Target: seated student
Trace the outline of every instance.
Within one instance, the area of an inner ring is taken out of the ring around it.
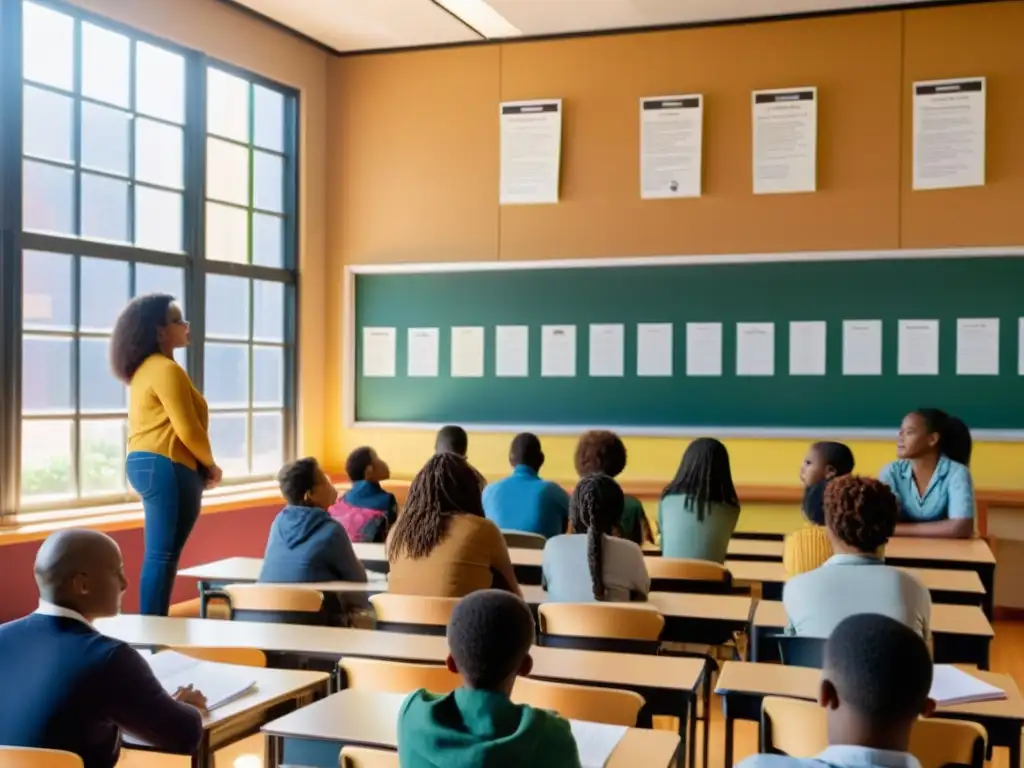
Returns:
[[[971,433],[962,421],[937,409],[927,408],[913,411],[904,418],[899,433],[897,447],[898,460],[887,465],[880,472],[879,479],[891,488],[900,501],[900,521],[895,532],[899,536],[954,538],[971,538],[974,532],[975,499],[969,467],[972,445]]]
[[[109,536],[94,530],[70,529],[54,533],[40,546],[34,565],[40,600],[36,613],[0,626],[0,675],[6,694],[0,698],[0,745],[70,751],[81,757],[86,768],[112,768],[118,763],[122,731],[150,743],[157,751],[188,755],[195,752],[203,736],[202,710],[207,703],[201,693],[189,687],[168,696],[140,653],[125,643],[102,634],[92,627],[95,619],[117,615],[127,586],[120,549]]]
[[[462,597],[477,590],[498,586],[516,594],[520,593],[503,535],[496,525],[484,516],[479,485],[473,469],[465,459],[451,452],[438,454],[431,458],[416,476],[411,484],[405,508],[388,536],[389,591],[404,594],[446,597]]]
[[[556,483],[541,479],[538,474],[545,460],[540,441],[534,434],[522,433],[513,438],[510,450],[509,461],[514,470],[511,476],[491,485],[484,490],[482,500],[486,516],[497,524],[500,529],[530,532],[549,538],[565,532],[568,516],[568,495],[562,487]]]
[[[531,765],[558,768],[580,768],[576,744],[568,722],[553,712],[509,701],[516,677],[529,674],[532,668],[530,649],[536,636],[531,609],[519,598],[498,590],[481,590],[463,599],[454,609],[446,631],[450,652],[445,662],[449,670],[462,676],[463,685],[449,694],[433,694],[422,689],[409,695],[400,708],[397,725],[398,758],[403,768],[435,768],[440,765],[467,768],[520,768]]]
[[[659,507],[658,519],[662,553],[666,557],[695,559],[724,563],[729,542],[738,520],[740,507],[733,481],[727,449],[720,441],[712,438],[700,438],[692,441],[684,453],[675,477],[663,492]]]
[[[346,473],[354,486],[329,508],[330,515],[342,524],[352,542],[385,542],[388,531],[397,518],[398,506],[395,496],[381,488],[381,482],[390,478],[389,466],[369,447],[360,447],[351,453],[346,462]]]
[[[613,530],[622,513],[623,492],[614,479],[605,475],[589,475],[579,481],[570,499],[569,516],[569,533],[548,539],[542,557],[543,582],[547,590],[548,600],[552,602],[588,602],[599,601],[616,602],[645,601],[651,585],[642,550],[636,543],[613,535]]]
[[[893,534],[897,517],[897,502],[889,488],[876,480],[847,474],[831,481],[825,490],[825,515],[828,534],[834,554],[822,567],[794,577],[785,583],[783,599],[790,624],[789,630],[798,635],[827,638],[835,627],[848,616],[860,613],[879,613],[902,622],[926,639],[929,635],[931,604],[929,591],[913,576],[901,569],[885,565],[884,559],[876,553]]]
[[[804,488],[804,496],[801,510],[809,525],[788,535],[784,544],[783,562],[787,575],[792,576],[817,568],[824,564],[833,554],[824,525],[824,494],[827,483],[834,478],[852,473],[854,466],[854,457],[848,446],[838,442],[822,441],[811,444],[800,470],[800,478]]]
[[[929,698],[933,668],[927,645],[918,635],[900,623],[878,614],[861,614],[847,618],[836,627],[826,644],[818,702],[826,711],[829,747],[814,758],[802,759],[779,755],[758,754],[744,760],[739,768],[920,768],[919,762],[909,752],[912,729],[919,716],[931,716],[936,704]]]
[[[585,432],[579,439],[574,458],[575,468],[579,477],[596,474],[602,474],[614,479],[625,469],[627,457],[625,445],[614,432],[600,430]],[[653,542],[653,538],[643,505],[636,497],[625,495],[622,517],[616,522],[616,534],[639,544],[645,541]]]
[[[468,461],[468,435],[464,429],[456,425],[448,425],[443,427],[438,431],[435,442],[435,454],[448,453],[453,453]],[[487,486],[487,479],[470,464],[469,465],[476,477],[481,491]]]
[[[328,514],[327,510],[337,498],[337,492],[314,458],[303,458],[285,466],[278,474],[279,486],[287,504],[276,517],[271,526],[259,580],[263,583],[302,583],[332,581],[367,582],[366,571],[354,551],[348,536],[342,525]],[[336,593],[324,593],[323,619],[329,624],[344,625],[346,618],[342,603]]]

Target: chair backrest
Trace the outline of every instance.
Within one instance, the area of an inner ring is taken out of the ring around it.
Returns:
[[[611,688],[550,682],[521,677],[516,679],[511,698],[517,703],[554,711],[566,718],[634,727],[645,702],[644,698],[635,692]]]
[[[775,635],[774,639],[778,644],[780,659],[783,665],[821,669],[824,662],[824,651],[826,640],[822,638],[806,637],[786,635]]]
[[[546,646],[633,653],[656,653],[659,645],[659,638],[664,626],[664,617],[655,609],[647,604],[605,603],[546,603],[539,606],[538,610],[542,644]]]
[[[461,685],[462,681],[460,675],[450,672],[444,665],[404,662],[365,658],[348,657],[341,660],[339,667],[344,677],[345,688],[393,693],[407,693],[423,688],[434,693],[448,693]]]
[[[546,542],[545,536],[530,532],[507,529],[501,529],[507,548],[520,548],[540,550],[544,549]]]
[[[761,753],[781,753],[798,758],[811,758],[828,746],[826,711],[813,702],[775,697],[766,697],[762,704]],[[969,766],[973,768],[983,768],[986,754],[987,734],[984,728],[977,723],[943,718],[929,718],[917,720],[911,734],[910,751],[918,760],[923,768],[943,768],[947,766]]]
[[[83,768],[84,764],[82,759],[74,753],[56,750],[0,746],[0,765],[4,768]]]
[[[344,747],[340,754],[340,768],[399,768],[398,754],[394,751],[355,747]]]
[[[704,560],[660,557],[646,557],[645,561],[652,584],[651,591],[694,593],[703,593],[726,594],[732,592],[732,576],[730,571],[722,564]]]
[[[250,621],[304,624],[322,624],[327,622],[323,613],[324,595],[319,591],[306,586],[287,584],[235,584],[223,588],[231,607],[231,618]]]
[[[431,597],[385,593],[372,594],[369,599],[376,615],[378,629],[418,634],[444,635],[452,612],[459,601],[457,598]]]
[[[267,662],[266,654],[261,650],[247,647],[211,647],[175,646],[167,649],[183,655],[210,662],[255,667],[267,667]]]

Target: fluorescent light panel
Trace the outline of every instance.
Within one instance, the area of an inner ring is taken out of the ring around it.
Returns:
[[[441,5],[468,25],[489,39],[513,37],[519,36],[523,33],[513,25],[484,0],[435,0]]]

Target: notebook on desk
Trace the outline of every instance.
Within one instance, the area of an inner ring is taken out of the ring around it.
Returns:
[[[989,684],[954,666],[945,664],[935,664],[930,696],[939,706],[944,706],[1005,699],[1007,694],[1001,689]]]
[[[584,721],[570,720],[571,730],[577,745],[581,768],[604,768],[614,750],[627,731],[626,727]]]
[[[144,656],[164,690],[173,695],[179,688],[191,685],[207,698],[207,710],[210,711],[236,700],[255,688],[255,679],[245,667],[201,661],[172,651],[164,652]]]

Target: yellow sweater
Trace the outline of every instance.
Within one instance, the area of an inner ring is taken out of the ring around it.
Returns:
[[[134,374],[129,387],[128,450],[155,453],[194,469],[198,463],[208,467],[214,464],[208,433],[209,419],[207,403],[201,394],[192,384],[186,372],[173,359],[158,353],[148,357]]]
[[[783,558],[784,567],[788,576],[793,576],[813,570],[823,565],[833,554],[832,547],[827,535],[825,526],[809,525],[788,535],[785,540]]]

